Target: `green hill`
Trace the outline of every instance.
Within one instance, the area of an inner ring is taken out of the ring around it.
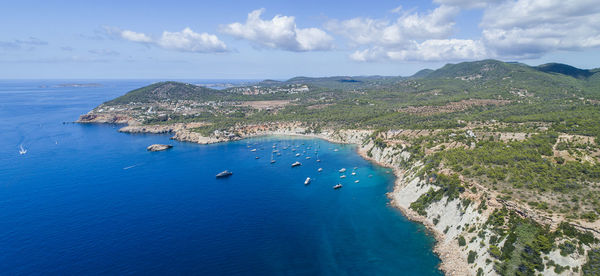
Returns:
[[[126,104],[132,102],[146,103],[151,102],[174,100],[189,100],[202,101],[219,99],[219,96],[223,96],[224,92],[217,90],[185,83],[170,81],[165,82],[159,82],[133,90],[124,95],[107,102],[105,104],[109,105]]]

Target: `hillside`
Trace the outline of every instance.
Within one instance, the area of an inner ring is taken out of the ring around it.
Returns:
[[[111,105],[126,104],[132,102],[139,102],[144,103],[173,100],[176,101],[183,100],[204,101],[218,99],[219,96],[223,96],[225,94],[217,90],[208,88],[179,82],[167,81],[169,82],[161,82],[153,84],[133,90],[124,95],[107,102],[104,104]]]

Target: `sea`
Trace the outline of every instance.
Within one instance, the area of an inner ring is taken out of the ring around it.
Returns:
[[[347,275],[443,275],[438,269],[440,260],[433,252],[435,240],[422,225],[407,220],[400,211],[391,206],[386,195],[393,187],[394,177],[390,170],[369,162],[358,155],[355,146],[331,143],[323,140],[285,136],[272,136],[208,145],[172,141],[170,135],[126,134],[118,132],[120,125],[71,123],[97,105],[139,87],[155,82],[151,80],[1,80],[0,85],[0,275]],[[146,146],[156,143],[172,144],[172,150],[148,153]],[[215,174],[225,170],[234,172],[229,178],[216,178]],[[197,80],[198,83],[231,83],[223,80]],[[94,83],[94,85],[69,85],[74,83]],[[302,166],[290,167],[296,161],[302,162]],[[303,184],[308,176],[313,180],[307,185]],[[339,189],[332,189],[338,183],[344,186]]]

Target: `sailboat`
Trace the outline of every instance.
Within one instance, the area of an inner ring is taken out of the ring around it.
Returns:
[[[25,150],[21,144],[20,147],[19,154],[22,155],[26,154],[27,152],[26,148]]]
[[[272,164],[276,162],[277,161],[273,158],[273,154],[272,152],[271,157],[270,163]]]

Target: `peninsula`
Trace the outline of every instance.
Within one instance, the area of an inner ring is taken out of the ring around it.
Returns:
[[[448,275],[597,275],[600,271],[600,126],[600,69],[587,70],[556,63],[534,66],[490,60],[445,65],[437,70],[423,70],[410,77],[388,76],[328,77],[320,78],[298,77],[283,81],[268,80],[251,85],[229,87],[221,90],[179,82],[161,82],[137,89],[100,105],[78,119],[79,123],[110,123],[127,124],[118,131],[130,133],[172,133],[172,139],[203,144],[238,140],[259,135],[306,135],[341,143],[355,143],[361,156],[393,169],[397,177],[394,189],[388,194],[390,201],[408,217],[427,226],[437,239],[435,250],[442,260],[441,269]]]

